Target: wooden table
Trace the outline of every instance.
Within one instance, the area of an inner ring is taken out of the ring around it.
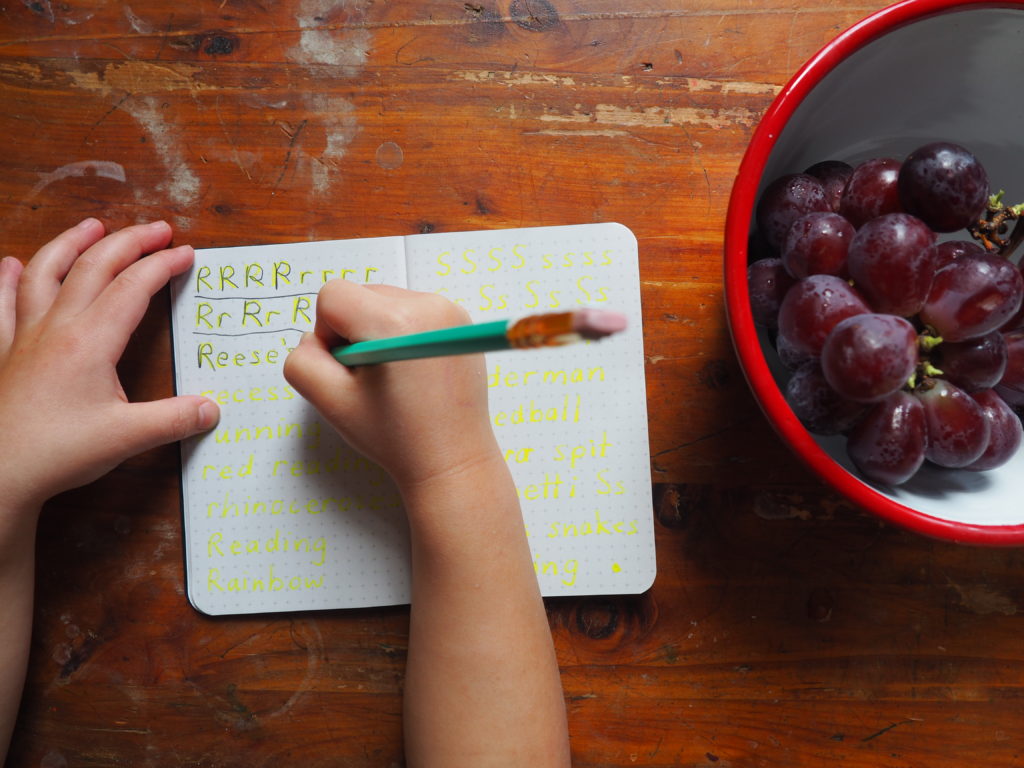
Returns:
[[[370,0],[137,0],[131,4],[25,0],[0,4],[0,133],[4,141],[0,226],[5,252],[27,260],[42,242],[89,214],[114,227],[166,216],[182,241],[203,246],[607,221],[629,225],[640,242],[659,574],[653,589],[641,596],[550,600],[549,613],[562,671],[577,766],[943,766],[1024,764],[1024,583],[1021,551],[972,549],[933,541],[882,525],[823,488],[796,463],[762,418],[737,367],[725,322],[721,274],[724,213],[737,165],[761,114],[796,68],[831,37],[884,3],[609,0],[504,0],[385,2]],[[184,598],[176,447],[166,447],[131,460],[108,477],[50,503],[40,533],[36,626],[27,691],[8,766],[401,766],[400,705],[408,619],[406,608],[214,619],[197,614]],[[166,292],[147,317],[122,367],[131,396],[152,399],[172,391]]]

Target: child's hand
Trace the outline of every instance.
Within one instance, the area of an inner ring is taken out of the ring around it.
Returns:
[[[171,228],[164,222],[129,227],[105,237],[102,222],[89,218],[42,247],[25,268],[14,257],[0,261],[0,432],[3,442],[0,457],[0,506],[14,511],[39,507],[49,496],[94,480],[134,454],[209,429],[219,419],[216,403],[195,395],[175,397],[148,403],[128,403],[115,368],[131,335],[141,320],[152,296],[174,276],[188,269],[195,255],[189,245],[161,251],[171,240]]]
[[[325,285],[319,294],[315,332],[306,335],[286,360],[284,375],[297,391],[309,400],[351,445],[387,470],[401,487],[451,475],[500,456],[489,424],[484,360],[482,355],[456,356],[347,368],[329,354],[336,345],[466,324],[469,316],[460,308],[440,296],[388,286],[364,286],[337,279]]]

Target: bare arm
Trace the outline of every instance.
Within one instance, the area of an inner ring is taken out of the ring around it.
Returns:
[[[547,619],[540,596],[514,487],[499,453],[491,461],[407,491],[405,497],[412,524],[413,591],[410,645],[406,683],[405,726],[410,766],[569,766],[564,703]]]
[[[439,297],[380,286],[368,288],[336,280],[320,292],[316,333],[307,336],[286,362],[286,377],[354,446],[388,470],[399,486],[410,521],[413,577],[411,632],[405,695],[406,752],[409,766],[450,768],[524,765],[536,768],[569,766],[568,735],[558,670],[514,486],[493,435],[487,413],[485,372],[479,355],[346,369],[329,356],[329,349],[343,339],[355,341],[464,323],[466,314]]]
[[[206,398],[183,396],[147,403],[128,403],[115,368],[132,331],[137,327],[153,294],[193,262],[191,247],[163,250],[171,238],[171,228],[164,222],[128,228],[105,238],[101,222],[90,218],[42,247],[25,269],[15,258],[0,261],[0,499],[0,603],[5,613],[0,625],[0,759],[6,754],[19,705],[31,634],[35,533],[42,502],[57,493],[93,481],[135,453],[211,428],[218,416],[217,406]]]

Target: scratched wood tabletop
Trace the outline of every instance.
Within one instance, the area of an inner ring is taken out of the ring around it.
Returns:
[[[548,613],[562,669],[575,763],[580,766],[1008,766],[1024,764],[1024,554],[943,544],[883,525],[822,487],[797,464],[760,415],[734,358],[723,311],[722,248],[725,209],[738,164],[761,115],[798,66],[841,30],[885,4],[844,0],[407,0],[135,0],[129,3],[25,0],[0,4],[0,232],[5,253],[27,260],[41,243],[88,215],[113,228],[162,217],[174,224],[177,242],[212,246],[610,221],[630,226],[639,239],[659,573],[652,590],[640,596],[551,599]],[[177,448],[167,447],[132,459],[106,478],[49,503],[40,530],[36,622],[27,687],[8,766],[403,766],[400,709],[408,620],[407,608],[212,619],[193,611],[184,596]],[[129,395],[144,400],[172,391],[167,292],[159,294],[121,365]]]

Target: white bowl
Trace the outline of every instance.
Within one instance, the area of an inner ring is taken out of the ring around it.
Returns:
[[[859,477],[845,453],[845,439],[812,436],[798,421],[779,390],[787,375],[765,333],[754,326],[747,290],[748,241],[753,225],[753,211],[760,192],[774,177],[803,170],[819,160],[838,159],[852,164],[874,157],[904,157],[919,145],[938,140],[952,141],[970,149],[987,169],[993,190],[1005,189],[1007,202],[1024,202],[1024,58],[1024,2],[968,2],[948,0],[905,0],[874,14],[838,36],[802,67],[770,106],[752,138],[734,186],[727,219],[725,277],[730,326],[740,362],[762,408],[785,442],[824,480],[861,507],[892,522],[935,537],[979,544],[1024,545],[1024,450],[1000,469],[979,473],[926,466],[906,484],[897,488],[874,486]]]

